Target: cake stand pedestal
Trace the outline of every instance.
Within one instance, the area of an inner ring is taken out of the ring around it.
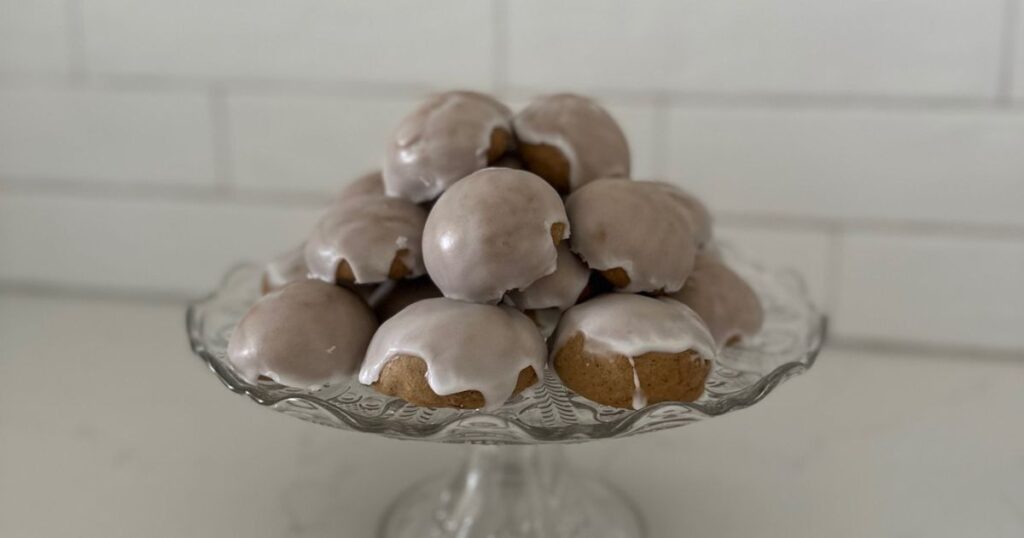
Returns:
[[[512,537],[587,537],[636,538],[644,536],[642,519],[630,500],[606,482],[579,474],[567,465],[562,446],[514,446],[472,445],[465,461],[455,473],[429,478],[408,489],[391,504],[382,517],[378,536],[383,538]]]
[[[811,303],[797,273],[767,271],[723,247],[725,259],[752,287],[763,303],[766,321],[759,335],[722,351],[707,380],[705,393],[696,403],[664,402],[635,411],[599,405],[568,391],[549,368],[538,382],[497,409],[488,411],[424,408],[380,394],[356,382],[312,393],[268,383],[251,384],[239,377],[225,357],[228,339],[239,319],[260,295],[261,268],[251,264],[232,270],[214,294],[189,306],[186,323],[192,349],[229,389],[277,411],[320,425],[396,438],[470,445],[468,458],[456,473],[429,479],[408,489],[387,509],[379,528],[381,538],[524,538],[528,537],[631,538],[644,536],[642,519],[631,502],[608,483],[575,473],[565,463],[560,444],[630,436],[681,426],[754,405],[786,380],[812,367],[826,335],[826,319]]]

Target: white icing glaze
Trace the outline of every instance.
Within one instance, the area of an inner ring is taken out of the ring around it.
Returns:
[[[227,352],[229,360],[243,379],[255,384],[261,375],[284,385],[312,390],[347,379],[357,369],[377,324],[373,314],[361,300],[348,290],[316,280],[304,280],[292,283],[264,296],[251,307],[230,336]]]
[[[732,339],[738,337],[751,337],[759,331],[763,323],[764,315],[760,301],[753,289],[738,275],[724,264],[719,255],[713,243],[697,256],[695,268],[682,289],[668,296],[680,301],[694,310],[706,324],[718,345],[723,346]]]
[[[537,176],[528,172],[502,168],[488,168],[474,173],[455,184],[438,199],[430,213],[423,231],[423,257],[426,268],[432,279],[446,297],[475,302],[498,302],[508,290],[525,288],[540,278],[555,271],[557,264],[557,250],[551,236],[551,227],[557,223],[565,224],[561,239],[569,236],[569,221],[560,197],[549,184]]]
[[[426,209],[404,199],[366,195],[335,204],[319,222],[307,242],[305,253],[306,262],[312,276],[328,282],[335,282],[338,266],[342,260],[347,261],[358,284],[386,281],[396,253],[403,249],[408,251],[400,258],[410,272],[409,277],[416,277],[425,273],[420,246],[423,227],[426,220]]]
[[[589,353],[618,355],[628,357],[637,357],[649,352],[677,353],[689,350],[695,351],[705,360],[713,361],[716,356],[716,345],[707,327],[694,311],[677,300],[622,293],[612,293],[600,296],[575,306],[565,312],[553,337],[552,357],[571,338],[578,333],[584,334],[584,349]]]
[[[712,238],[712,218],[708,209],[697,197],[686,191],[672,184],[660,182],[650,182],[656,184],[660,184],[664,186],[667,195],[677,200],[688,209],[691,226],[696,240],[700,246],[708,244]]]
[[[592,269],[605,270],[621,267],[625,269],[630,279],[629,285],[621,290],[630,292],[653,291],[674,291],[681,288],[692,269],[698,245],[691,210],[679,197],[671,195],[674,188],[665,184],[642,181],[627,181],[616,179],[598,179],[572,193],[566,200],[566,209],[573,228],[571,247]]]
[[[590,275],[590,271],[569,249],[565,242],[558,244],[557,266],[554,272],[539,279],[522,290],[511,291],[506,298],[510,304],[522,310],[533,310],[553,308],[564,310],[576,304],[581,294],[588,283]]]
[[[632,372],[634,391],[632,399],[632,403],[633,409],[641,409],[647,405],[648,399],[645,392],[643,391],[638,372],[636,368],[635,358],[631,356],[627,358],[631,368]]]
[[[415,202],[424,202],[434,199],[454,183],[473,172],[486,166],[492,133],[496,128],[508,132],[511,145],[511,112],[506,106],[489,96],[474,92],[452,91],[433,96],[402,121],[388,146],[383,165],[383,177],[387,194],[406,198]]]
[[[398,355],[420,357],[427,365],[427,381],[432,390],[441,396],[471,390],[479,391],[485,399],[485,408],[496,408],[509,399],[514,391],[520,372],[527,367],[532,367],[539,379],[542,375],[547,353],[544,341],[531,320],[520,312],[510,307],[467,303],[445,298],[435,298],[415,302],[382,324],[372,339],[359,375],[359,382],[368,385],[375,383],[387,362]]]
[[[272,259],[264,267],[264,282],[269,292],[282,287],[290,282],[307,279],[309,275],[304,256],[305,243],[303,243]]]
[[[606,177],[629,177],[630,159],[628,143],[618,124],[606,110],[588,98],[571,94],[555,94],[536,98],[514,117],[513,124],[517,138],[523,143],[555,146],[568,161],[570,170],[570,191],[574,190],[595,179]]]
[[[346,203],[357,199],[363,196],[385,196],[382,176],[380,171],[374,171],[363,175],[351,181],[342,188],[339,192],[337,198],[338,203]]]

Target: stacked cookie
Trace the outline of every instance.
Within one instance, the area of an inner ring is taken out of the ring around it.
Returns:
[[[255,383],[261,376],[287,385],[310,389],[339,382],[358,372],[359,382],[417,405],[466,408],[496,407],[538,381],[549,364],[569,389],[602,404],[635,409],[662,401],[699,399],[719,349],[760,330],[762,308],[754,291],[724,263],[713,242],[710,215],[702,202],[672,184],[631,180],[628,141],[612,117],[591,99],[567,94],[539,97],[516,114],[492,97],[472,92],[448,92],[431,97],[402,121],[388,144],[381,171],[349,183],[302,246],[269,263],[263,279],[264,296],[244,317],[230,339],[229,357],[241,375]]]

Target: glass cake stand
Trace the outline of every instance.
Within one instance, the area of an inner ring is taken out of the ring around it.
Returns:
[[[397,498],[386,511],[380,523],[379,536],[389,538],[461,537],[546,537],[631,538],[645,536],[643,520],[633,504],[612,485],[574,471],[567,466],[561,445],[642,434],[681,426],[754,405],[784,381],[811,368],[826,336],[826,318],[812,305],[800,276],[791,271],[770,271],[748,261],[730,249],[723,249],[728,262],[757,291],[765,310],[765,324],[758,336],[726,349],[708,377],[705,394],[694,403],[665,402],[634,411],[599,405],[568,391],[550,369],[537,384],[494,411],[424,408],[378,393],[356,382],[312,393],[268,383],[251,384],[239,378],[225,358],[228,339],[236,323],[260,294],[261,266],[244,265],[230,271],[216,292],[188,307],[187,328],[192,348],[227,388],[263,406],[317,424],[400,439],[470,444],[469,455],[458,470],[414,485]]]

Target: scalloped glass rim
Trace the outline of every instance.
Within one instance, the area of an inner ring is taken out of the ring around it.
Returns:
[[[575,394],[565,388],[549,368],[541,381],[498,409],[489,411],[424,408],[379,394],[354,380],[345,386],[332,387],[313,393],[268,383],[250,384],[239,377],[226,360],[227,339],[237,322],[259,295],[261,265],[243,264],[229,271],[217,291],[189,306],[185,320],[192,348],[229,390],[247,396],[256,403],[316,424],[398,438],[441,442],[510,444],[565,443],[627,436],[675,427],[744,408],[757,403],[784,381],[811,368],[825,340],[827,320],[811,303],[802,280],[795,271],[770,271],[748,261],[729,248],[722,249],[730,265],[752,285],[765,306],[765,327],[756,337],[726,349],[710,375],[705,394],[697,402],[663,402],[638,410],[626,410],[600,405]]]

